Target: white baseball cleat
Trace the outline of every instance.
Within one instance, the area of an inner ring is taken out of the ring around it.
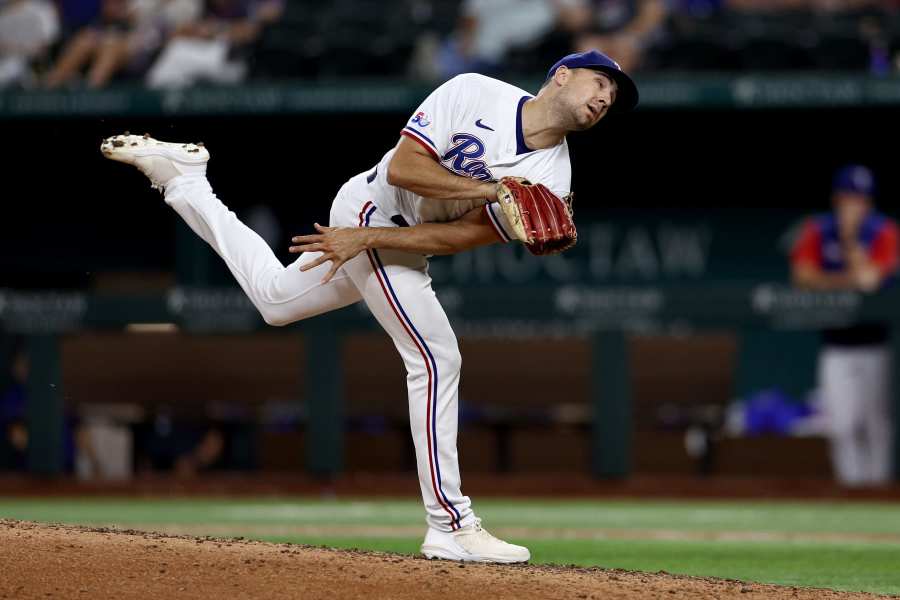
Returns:
[[[476,519],[474,523],[458,530],[453,532],[444,532],[429,528],[420,551],[429,559],[437,558],[450,560],[493,563],[516,563],[527,562],[530,558],[530,552],[526,547],[510,544],[497,538],[481,527],[481,519]]]
[[[149,178],[154,189],[163,189],[172,178],[181,175],[205,175],[206,165],[210,156],[203,144],[162,142],[154,139],[147,134],[142,136],[126,134],[109,137],[102,142],[100,149],[106,158],[135,166]]]

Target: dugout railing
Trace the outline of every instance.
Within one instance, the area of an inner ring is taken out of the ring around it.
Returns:
[[[591,444],[591,471],[597,478],[621,478],[631,473],[633,424],[632,377],[625,337],[630,333],[686,333],[727,328],[746,334],[764,330],[805,331],[875,320],[897,327],[899,290],[869,296],[855,292],[808,292],[773,283],[731,285],[606,287],[573,285],[537,287],[512,295],[490,287],[443,287],[438,294],[449,298],[448,313],[460,338],[475,333],[482,337],[525,338],[536,336],[583,338],[590,343],[589,423]],[[32,473],[55,474],[61,472],[61,431],[65,391],[62,386],[60,343],[62,336],[83,331],[118,331],[159,328],[197,334],[252,333],[266,327],[252,306],[238,289],[174,288],[164,295],[106,295],[65,292],[27,292],[11,290],[0,291],[0,322],[5,333],[23,336],[32,365],[28,381],[29,469]],[[343,344],[353,332],[374,330],[377,326],[363,308],[353,307],[273,331],[302,336],[305,346],[316,351],[303,353],[306,408],[306,469],[316,475],[332,475],[342,470],[345,380],[342,357]],[[895,391],[895,408],[900,409],[900,393]],[[900,350],[897,334],[893,336],[895,351]],[[895,380],[900,380],[900,369],[894,364]]]

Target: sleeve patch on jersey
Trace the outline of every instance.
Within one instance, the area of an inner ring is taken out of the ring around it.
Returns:
[[[411,119],[411,123],[415,124],[422,128],[427,127],[431,122],[427,115],[424,111],[420,111]]]

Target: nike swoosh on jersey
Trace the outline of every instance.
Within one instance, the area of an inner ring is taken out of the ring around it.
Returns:
[[[481,122],[481,119],[477,119],[479,120],[476,120],[475,125],[480,128],[486,129],[491,131],[495,131],[494,129],[486,125]]]

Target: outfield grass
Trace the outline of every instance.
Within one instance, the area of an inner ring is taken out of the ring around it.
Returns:
[[[530,546],[534,562],[569,564],[711,576],[792,585],[900,594],[900,505],[881,503],[579,501],[484,500],[476,506],[487,527],[517,532],[514,541]],[[0,517],[30,520],[162,529],[236,536],[274,541],[416,553],[424,527],[422,509],[416,500],[367,501],[292,499],[171,499],[0,499]]]

